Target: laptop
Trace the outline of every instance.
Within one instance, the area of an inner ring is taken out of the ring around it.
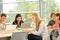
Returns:
[[[26,23],[22,23],[21,26],[21,28],[30,28],[30,24],[32,23],[27,22]]]
[[[7,25],[6,28],[6,30],[11,30],[16,29],[16,26],[18,25]]]

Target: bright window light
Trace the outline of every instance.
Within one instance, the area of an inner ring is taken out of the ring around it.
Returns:
[[[29,1],[39,1],[37,0],[26,0]]]
[[[14,9],[17,5],[18,4],[4,4],[3,7],[3,11],[4,13],[8,13],[10,9]]]
[[[4,3],[16,2],[16,0],[3,0],[3,4]]]
[[[60,6],[60,0],[54,0],[57,6]]]

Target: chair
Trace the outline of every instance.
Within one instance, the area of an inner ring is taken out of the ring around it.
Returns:
[[[14,32],[10,40],[27,40],[27,34],[28,36],[27,32],[16,32],[15,34]]]

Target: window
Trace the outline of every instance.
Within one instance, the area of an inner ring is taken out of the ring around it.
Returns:
[[[3,13],[6,13],[7,15],[7,21],[8,23],[14,20],[15,16],[17,13],[21,13],[22,16],[24,21],[26,22],[30,22],[32,20],[30,18],[31,12],[36,12],[34,11],[39,12],[40,12],[40,5],[39,0],[3,0]]]
[[[31,13],[36,11],[36,12],[40,13],[41,9],[42,10],[41,14],[42,19],[46,22],[44,23],[48,23],[48,22],[50,19],[50,17],[49,17],[51,13],[52,12],[56,12],[54,13],[59,12],[60,12],[60,5],[59,1],[53,0],[40,0],[42,1],[38,0],[2,0],[4,1],[0,0],[0,10],[1,8],[0,13],[2,10],[2,12],[7,14],[8,18],[7,16],[7,21],[8,23],[14,20],[15,16],[17,13],[21,13],[22,16],[24,21],[27,22],[31,22],[31,21],[30,17]],[[42,5],[40,5],[41,2]],[[1,3],[1,1],[2,1],[2,2]],[[41,8],[42,6],[42,9]]]

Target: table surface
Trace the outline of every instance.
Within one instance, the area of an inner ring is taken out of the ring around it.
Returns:
[[[14,31],[15,32],[24,32],[25,29],[19,28],[21,29],[9,30],[4,30],[0,31],[0,38],[9,37],[11,37]],[[27,28],[31,30],[33,29],[29,28]]]
[[[13,30],[5,30],[3,31],[4,30],[0,31],[0,38],[2,38],[12,36]]]

